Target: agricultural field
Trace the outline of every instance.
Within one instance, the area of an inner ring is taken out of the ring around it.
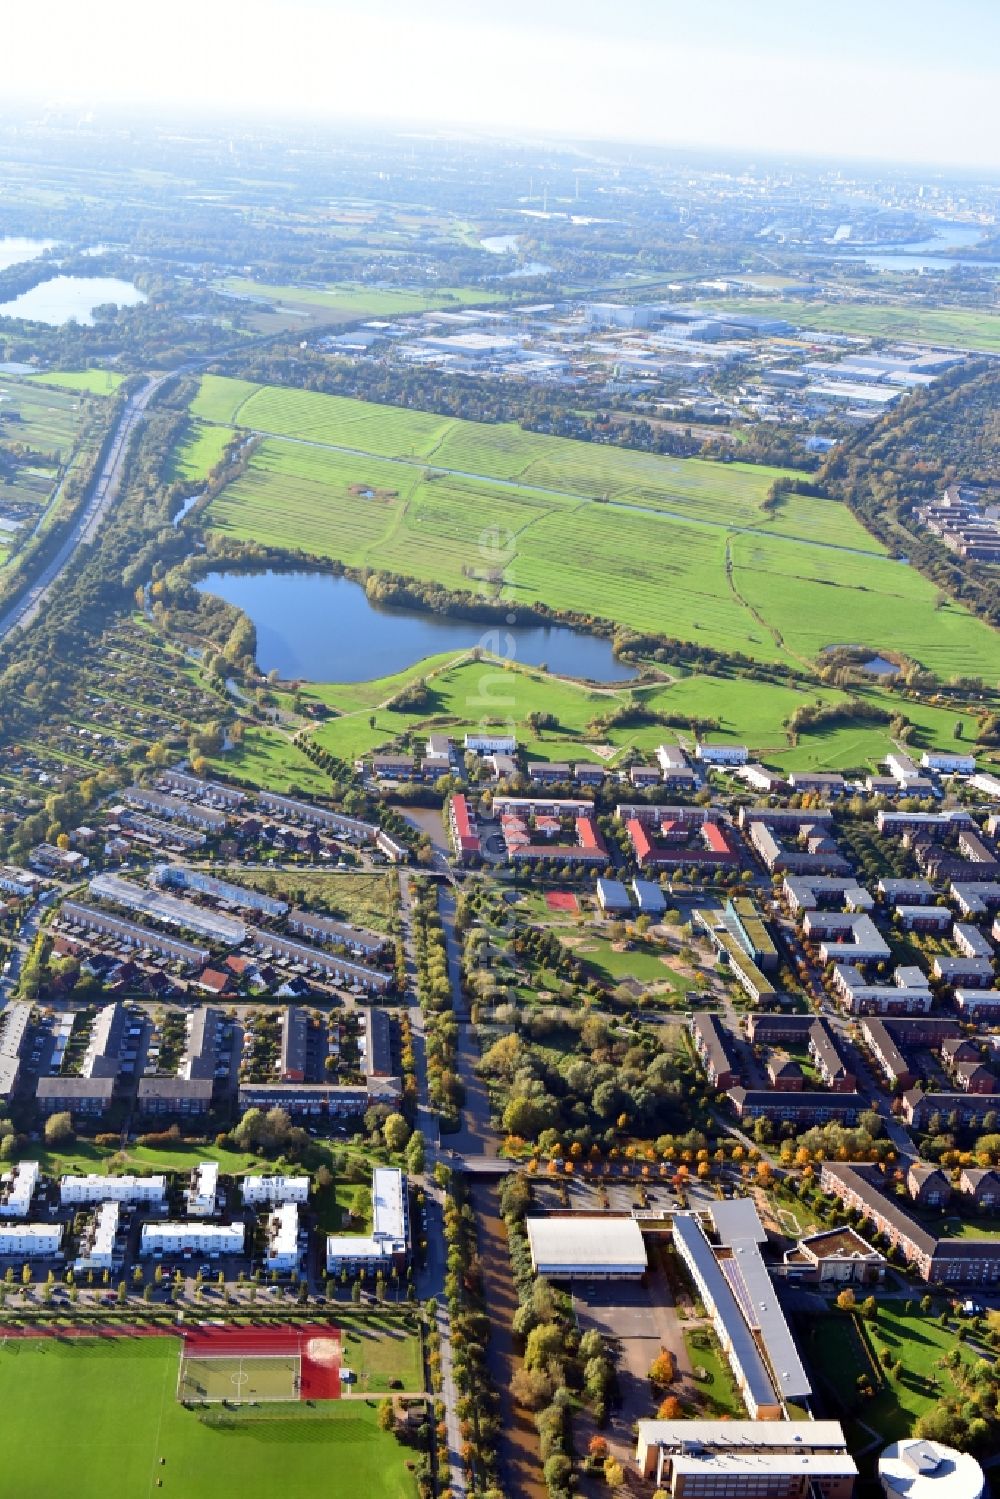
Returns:
[[[54,387],[65,390],[104,396],[109,396],[114,394],[125,378],[122,374],[107,370],[89,369],[84,371],[60,372],[49,372],[28,377],[33,384]]]
[[[888,724],[849,720],[801,733],[794,747],[783,724],[798,707],[819,702],[830,706],[848,702],[847,694],[835,688],[798,688],[741,678],[720,678],[698,674],[655,685],[592,688],[529,668],[515,668],[487,659],[473,662],[463,657],[430,659],[403,674],[371,683],[324,684],[306,690],[341,715],[320,726],[313,735],[315,742],[339,758],[352,759],[408,733],[448,732],[457,737],[489,715],[510,722],[530,759],[602,762],[615,769],[623,751],[634,748],[649,758],[663,741],[693,748],[693,733],[655,721],[611,726],[605,730],[588,728],[593,720],[630,707],[683,720],[715,720],[721,727],[706,736],[714,742],[747,743],[756,757],[777,769],[873,767],[891,748]],[[911,743],[914,750],[951,748],[957,722],[963,725],[963,742],[974,742],[977,720],[956,710],[914,703],[873,688],[863,693],[864,699],[889,713],[902,712],[914,723]],[[381,706],[416,676],[424,676],[431,694],[431,703],[413,712]],[[537,734],[526,722],[531,713],[553,714],[558,724]]]
[[[753,465],[674,459],[526,433],[514,426],[482,424],[318,394],[205,376],[191,412],[202,423],[233,424],[266,434],[244,474],[211,503],[207,523],[222,535],[334,558],[351,567],[386,570],[458,589],[477,587],[516,602],[539,602],[762,659],[811,665],[827,645],[849,643],[908,654],[945,677],[960,672],[995,680],[1000,672],[1000,644],[991,629],[949,602],[941,603],[931,582],[887,554],[842,505],[792,494],[773,508],[764,503],[779,470]]]
[[[211,471],[221,460],[233,435],[224,428],[196,421],[189,424],[190,429],[182,442],[173,453],[167,477],[168,482],[180,482],[186,484],[202,483],[207,480]]]
[[[752,313],[784,318],[804,328],[896,339],[904,339],[988,353],[1000,353],[1000,315],[986,311],[926,307],[906,304],[803,301],[773,298],[751,299],[728,299],[718,310]]]
[[[24,379],[0,376],[0,515],[11,522],[13,530],[24,524],[35,524],[54,494],[60,481],[87,445],[98,440],[102,429],[101,408],[105,403],[91,399],[86,385],[78,389],[57,389],[43,377]],[[9,539],[10,528],[0,529],[0,540]]]
[[[110,1493],[133,1497],[174,1493],[188,1499],[213,1499],[220,1493],[239,1493],[246,1499],[269,1499],[273,1493],[323,1491],[334,1499],[364,1493],[376,1499],[411,1499],[417,1488],[394,1437],[378,1430],[375,1406],[353,1400],[323,1402],[322,1408],[271,1407],[220,1428],[176,1401],[179,1343],[169,1336],[126,1336],[96,1339],[8,1339],[0,1351],[0,1395],[5,1413],[4,1486],[9,1493],[33,1499],[48,1495],[73,1495],[77,1499],[102,1499]],[[58,1440],[44,1440],[44,1433],[58,1433]]]

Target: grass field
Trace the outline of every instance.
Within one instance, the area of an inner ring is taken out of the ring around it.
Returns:
[[[206,481],[212,469],[219,463],[232,436],[226,429],[196,421],[189,424],[190,429],[182,442],[173,453],[167,475],[167,482],[197,483]]]
[[[21,1499],[47,1499],[72,1495],[76,1499],[145,1499],[161,1493],[185,1499],[216,1499],[219,1494],[240,1494],[243,1499],[270,1499],[276,1493],[322,1492],[334,1499],[353,1499],[359,1492],[376,1499],[411,1499],[417,1489],[394,1437],[377,1429],[375,1407],[363,1401],[329,1402],[321,1408],[319,1419],[297,1419],[301,1407],[289,1407],[286,1420],[272,1418],[284,1408],[268,1406],[267,1421],[234,1422],[226,1428],[213,1427],[177,1403],[178,1341],[169,1337],[109,1338],[97,1340],[12,1340],[0,1350],[0,1396],[5,1418],[2,1490]]]
[[[283,793],[315,794],[324,795],[330,792],[330,778],[317,767],[278,729],[254,726],[246,729],[243,742],[209,759],[212,770],[233,779],[261,788]]]
[[[475,586],[517,602],[537,601],[766,660],[813,661],[825,645],[848,642],[912,655],[943,676],[973,672],[993,681],[1000,673],[1000,643],[989,628],[949,602],[937,609],[938,593],[919,573],[891,559],[841,504],[791,494],[772,512],[764,508],[770,486],[782,471],[754,465],[675,459],[528,433],[511,424],[478,424],[424,412],[205,376],[191,411],[201,423],[236,424],[266,434],[245,472],[209,508],[208,524],[231,537],[338,559],[351,567],[388,570],[460,590]]]
[[[655,722],[611,727],[605,731],[587,729],[593,719],[631,705],[682,719],[714,719],[721,727],[710,735],[713,741],[749,744],[755,756],[778,769],[871,767],[891,749],[888,725],[854,720],[801,734],[794,748],[782,724],[797,707],[818,701],[831,705],[848,702],[847,694],[832,688],[799,689],[742,678],[724,679],[697,674],[653,686],[594,689],[529,668],[508,669],[496,662],[434,657],[395,677],[367,683],[313,685],[306,691],[340,713],[315,730],[315,742],[348,761],[406,733],[450,732],[455,738],[489,714],[513,724],[531,759],[603,762],[615,766],[618,753],[632,747],[650,756],[661,742],[692,741],[691,733]],[[957,711],[909,702],[872,688],[864,697],[889,712],[903,711],[915,725],[912,742],[914,749],[951,748],[957,721],[964,723],[963,743],[975,740],[976,720]],[[412,713],[379,706],[417,676],[425,677],[432,695],[431,704]],[[532,711],[554,714],[558,725],[536,736],[525,722]],[[597,745],[611,746],[612,756],[597,753]]]
[[[300,1361],[298,1357],[283,1354],[262,1356],[236,1354],[231,1356],[184,1357],[179,1379],[177,1392],[179,1400],[191,1402],[220,1403],[224,1401],[292,1402],[296,1400]]]
[[[291,904],[304,905],[355,925],[387,933],[398,903],[398,882],[395,875],[387,872],[350,873],[331,871],[254,871],[238,865],[221,871],[222,877],[285,899]]]
[[[703,1368],[708,1378],[694,1383],[698,1393],[699,1415],[724,1419],[745,1420],[747,1413],[734,1381],[730,1368],[714,1335],[706,1328],[683,1330],[684,1342],[693,1368]]]
[[[387,1317],[352,1317],[349,1312],[337,1310],[337,1318],[341,1328],[341,1352],[342,1368],[350,1369],[355,1378],[349,1387],[356,1392],[364,1394],[388,1393],[392,1380],[400,1380],[404,1391],[416,1394],[424,1389],[424,1377],[421,1342],[418,1334],[402,1327],[397,1320]]]
[[[34,384],[55,387],[66,390],[98,395],[113,395],[126,377],[122,374],[106,370],[90,369],[84,371],[64,372],[51,372],[28,377]]]
[[[804,328],[889,338],[897,338],[992,353],[1000,352],[1000,315],[988,311],[923,307],[900,304],[808,301],[751,298],[728,300],[719,306],[722,310],[759,313],[769,316],[782,317]]]
[[[247,298],[274,306],[278,317],[289,323],[345,323],[366,317],[393,317],[440,308],[457,308],[467,305],[486,305],[498,300],[498,294],[470,288],[445,288],[433,291],[416,288],[383,288],[347,282],[318,287],[260,283],[246,278],[230,277],[218,284],[218,289],[236,297]],[[274,326],[274,318],[264,311],[259,315],[261,332]]]

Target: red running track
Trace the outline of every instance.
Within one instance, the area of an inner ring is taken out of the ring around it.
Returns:
[[[299,1400],[331,1400],[340,1398],[340,1335],[338,1329],[328,1324],[287,1325],[279,1326],[233,1327],[227,1325],[187,1327],[181,1331],[186,1353],[192,1357],[206,1356],[273,1355],[287,1354],[301,1358]]]

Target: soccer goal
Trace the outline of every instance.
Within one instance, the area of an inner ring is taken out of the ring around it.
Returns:
[[[188,1355],[181,1351],[176,1399],[186,1404],[228,1404],[235,1405],[297,1401],[300,1397],[301,1375],[301,1356],[287,1353],[276,1354]]]

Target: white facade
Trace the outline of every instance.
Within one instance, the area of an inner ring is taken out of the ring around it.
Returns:
[[[938,753],[925,751],[922,755],[920,764],[924,768],[943,773],[950,773],[971,774],[975,772],[976,766],[975,758],[969,755]]]
[[[491,734],[487,732],[466,733],[464,741],[464,748],[480,754],[503,754],[514,755],[516,748],[516,737],[512,735]]]
[[[696,750],[696,758],[708,764],[733,765],[744,765],[750,760],[749,750],[747,746],[698,743]]]
[[[202,1162],[194,1169],[191,1182],[185,1193],[188,1216],[199,1217],[211,1216],[215,1212],[218,1188],[219,1168],[216,1162]]]
[[[58,1254],[64,1230],[64,1224],[0,1224],[0,1256],[18,1256],[27,1259]]]
[[[16,1165],[12,1173],[4,1175],[0,1180],[2,1187],[0,1194],[0,1217],[23,1218],[28,1217],[31,1201],[39,1178],[39,1164],[35,1161],[23,1161]]]
[[[331,1235],[327,1237],[326,1262],[328,1270],[332,1272],[344,1267],[378,1269],[391,1266],[406,1258],[409,1252],[410,1236],[406,1179],[398,1168],[378,1167],[373,1171],[372,1195],[373,1207],[373,1231],[371,1236]]]
[[[299,1209],[295,1202],[285,1202],[269,1215],[266,1232],[265,1268],[271,1271],[292,1271],[298,1264]]]
[[[308,1176],[255,1175],[244,1177],[242,1183],[243,1204],[249,1206],[291,1203],[305,1204],[308,1200],[310,1180]]]
[[[162,1174],[146,1177],[89,1175],[80,1177],[64,1176],[60,1183],[60,1200],[62,1205],[93,1203],[108,1201],[131,1204],[161,1205],[166,1195],[166,1179]]]
[[[189,1253],[195,1252],[211,1256],[243,1254],[245,1239],[245,1225],[241,1223],[224,1224],[193,1223],[181,1221],[168,1221],[143,1224],[141,1236],[141,1256],[162,1254]]]
[[[117,1261],[115,1242],[119,1229],[121,1208],[119,1202],[104,1202],[98,1209],[93,1223],[81,1240],[79,1254],[74,1263],[74,1271],[102,1270],[114,1268]]]
[[[974,1457],[937,1442],[925,1439],[909,1438],[892,1444],[883,1451],[878,1461],[878,1479],[887,1499],[938,1499],[979,1499],[985,1489],[985,1477],[981,1466]]]

